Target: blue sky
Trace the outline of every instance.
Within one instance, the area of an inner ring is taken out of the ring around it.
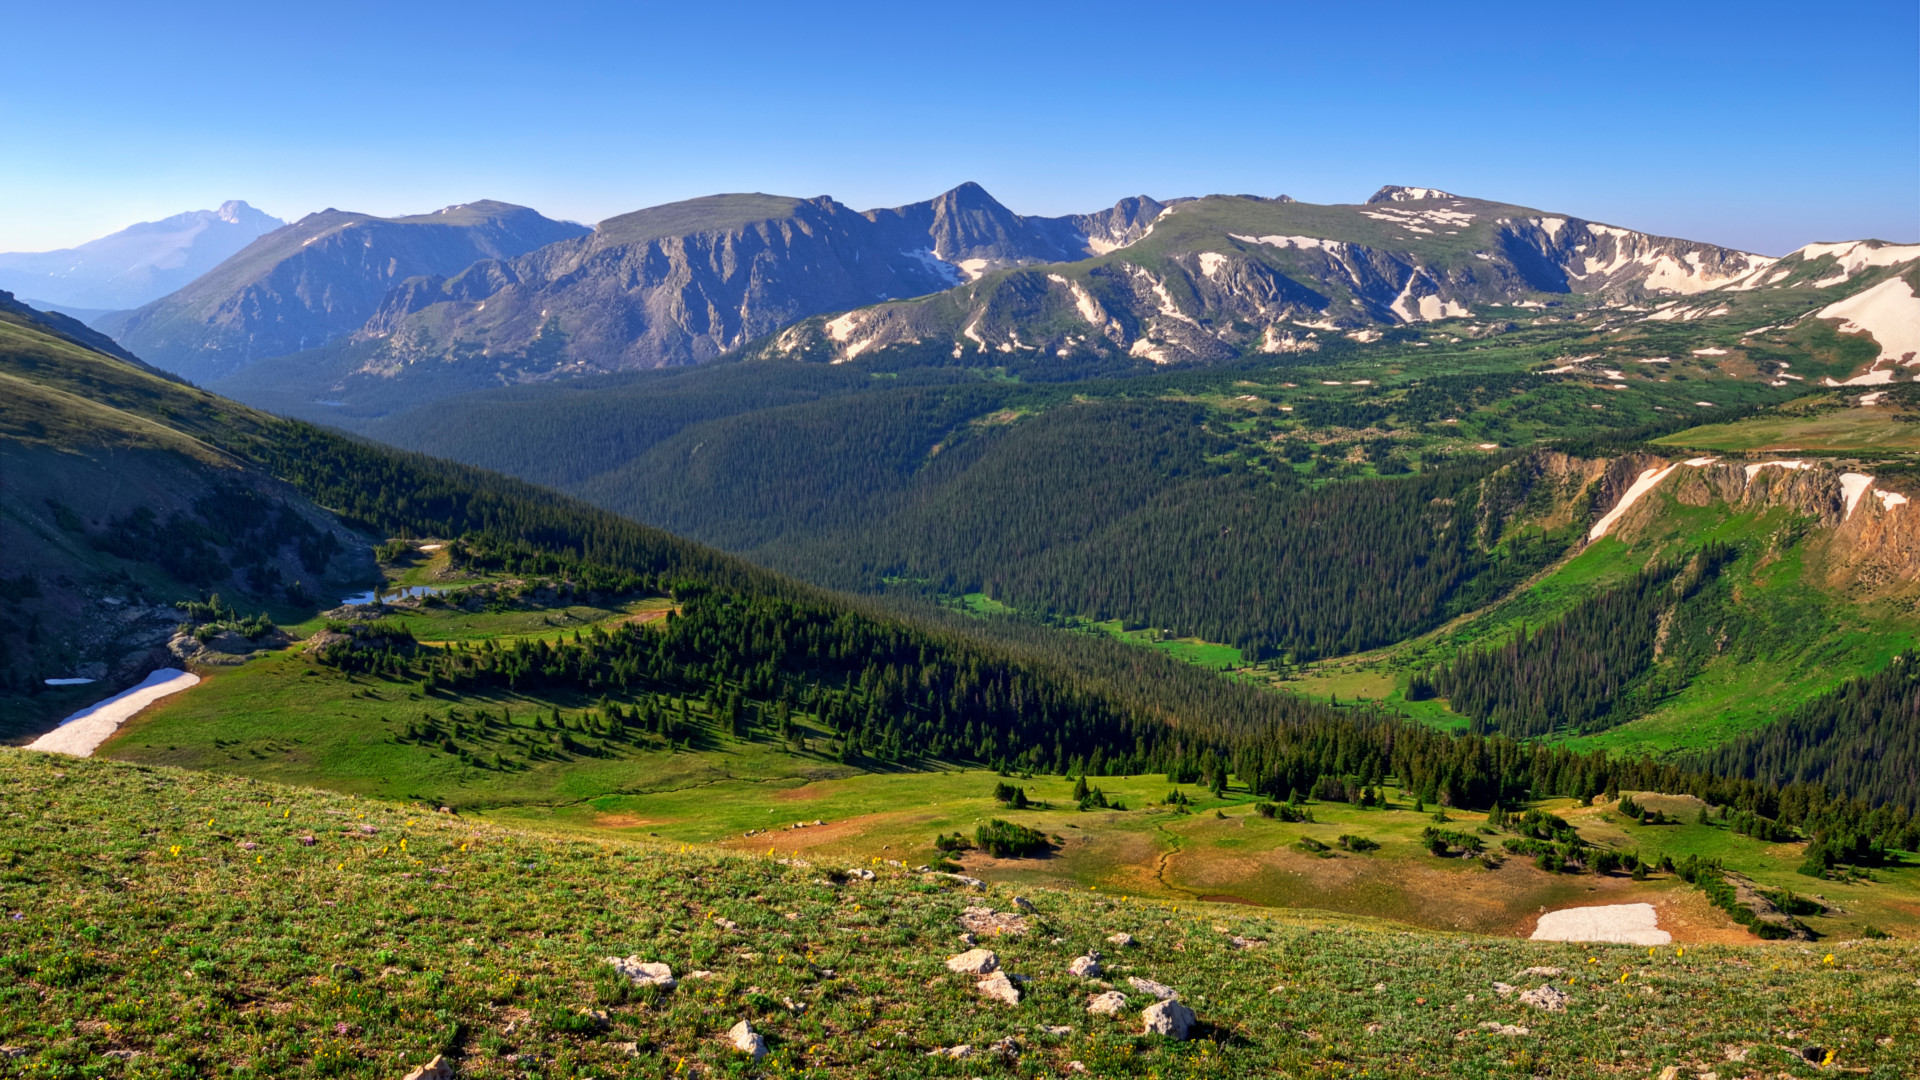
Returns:
[[[12,147],[0,159],[0,251],[68,246],[138,221],[240,197],[286,219],[326,207],[401,214],[492,196],[582,221],[718,190],[833,196],[858,208],[918,201],[971,178],[1021,213],[1084,212],[1133,194],[1284,193],[1312,202],[1358,202],[1383,182],[1425,185],[1774,254],[1815,239],[1920,240],[1920,6],[1911,1],[1851,3],[1372,4],[643,4],[40,3],[10,10],[8,62],[0,68],[0,118]]]

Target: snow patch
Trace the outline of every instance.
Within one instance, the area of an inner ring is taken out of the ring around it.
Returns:
[[[1718,348],[1707,348],[1691,350],[1691,355],[1700,356],[1721,356],[1728,355],[1729,350]]]
[[[1879,490],[1875,490],[1874,495],[1881,503],[1884,510],[1890,510],[1909,501],[1905,495],[1894,492]]]
[[[1747,482],[1751,482],[1761,469],[1768,467],[1778,467],[1790,470],[1806,470],[1811,468],[1811,464],[1798,460],[1778,461],[1750,464],[1744,467]]]
[[[1592,526],[1589,533],[1589,542],[1604,536],[1625,512],[1644,495],[1650,491],[1678,466],[1670,465],[1664,469],[1647,469],[1638,476],[1617,505]]]
[[[1857,505],[1873,482],[1872,475],[1850,472],[1842,474],[1840,481],[1845,501],[1845,511],[1843,520],[1849,520]]]
[[[1658,928],[1658,916],[1654,907],[1647,903],[1633,903],[1556,910],[1540,916],[1531,940],[1606,943],[1657,946],[1672,943],[1671,934]]]
[[[1685,460],[1682,464],[1691,467],[1703,467],[1714,463],[1719,460],[1717,457],[1697,457]]]
[[[1920,296],[1903,278],[1893,277],[1877,285],[1820,309],[1815,317],[1842,320],[1836,331],[1843,334],[1869,333],[1882,349],[1876,363],[1888,361],[1909,365],[1920,362]]]
[[[1102,327],[1109,321],[1105,312],[1081,283],[1058,274],[1048,274],[1048,280],[1066,287],[1074,299],[1076,310],[1082,319],[1096,328]]]
[[[201,677],[173,668],[163,668],[152,673],[140,684],[122,693],[71,715],[57,727],[28,745],[28,749],[88,757],[128,719],[155,701],[198,684]]]
[[[1814,287],[1823,287],[1844,282],[1867,268],[1892,266],[1920,258],[1920,245],[1884,245],[1872,248],[1865,240],[1839,243],[1806,245],[1792,253],[1807,262],[1828,256],[1834,257],[1836,261],[1835,274],[1814,283]]]
[[[1228,261],[1225,256],[1212,252],[1203,252],[1198,254],[1198,258],[1203,274],[1211,278],[1217,277],[1220,270]]]

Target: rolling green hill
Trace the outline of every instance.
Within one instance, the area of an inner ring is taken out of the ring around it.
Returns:
[[[839,861],[780,862],[643,839],[572,839],[395,804],[229,777],[6,751],[0,751],[0,811],[34,821],[0,841],[0,905],[17,914],[0,922],[0,1037],[11,1069],[51,1075],[93,1069],[250,1077],[403,1075],[442,1054],[462,1076],[764,1073],[799,1076],[976,1075],[986,1068],[1178,1077],[1381,1073],[1583,1075],[1598,1063],[1646,1076],[1672,1064],[1739,1059],[1745,1067],[1813,1076],[1813,1062],[1892,1080],[1912,1057],[1905,1005],[1917,967],[1911,944],[1594,946],[1413,933],[1376,921],[1081,892],[1024,889],[1030,911],[1005,887],[979,889],[877,863],[870,882],[848,875]],[[1026,977],[1017,1006],[990,1001],[947,966],[969,907],[1009,912],[1018,930],[983,941],[1007,970]],[[1151,1002],[1128,978],[1169,983],[1198,1018],[1188,1042],[1143,1035],[1140,1011]],[[615,977],[607,956],[668,963],[678,986],[642,989]],[[1559,1012],[1528,1007],[1495,983],[1529,991],[1550,983],[1568,998]],[[744,1019],[770,1050],[754,1067],[724,1034]],[[1127,1006],[1114,1018],[1087,1013],[1089,996],[1117,985]],[[1090,948],[1105,953],[1097,980],[1066,975],[1066,964]],[[964,1043],[972,1058],[928,1055]]]

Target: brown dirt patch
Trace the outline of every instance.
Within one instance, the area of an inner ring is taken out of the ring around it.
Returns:
[[[595,827],[614,829],[624,829],[671,824],[671,819],[642,818],[636,815],[609,813],[596,815],[592,822]]]

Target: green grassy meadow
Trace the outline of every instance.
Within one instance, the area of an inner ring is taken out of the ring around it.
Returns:
[[[29,824],[1,836],[0,1041],[11,1076],[393,1077],[446,1053],[462,1077],[1062,1075],[1077,1060],[1094,1076],[1653,1076],[1666,1067],[1796,1077],[1841,1069],[1889,1080],[1904,1074],[1920,1040],[1909,1005],[1920,962],[1911,941],[1644,947],[1539,943],[1464,934],[1410,932],[1391,923],[1113,893],[1021,888],[1034,910],[1023,914],[1004,884],[978,889],[880,863],[870,883],[840,874],[837,859],[781,860],[622,836],[562,837],[411,805],[199,772],[0,750],[0,812]],[[1019,1005],[988,1002],[941,962],[963,947],[956,918],[971,904],[1022,914],[1028,929],[984,941],[1025,982]],[[1192,1042],[1142,1035],[1131,975],[1170,983],[1200,1019]],[[672,965],[675,991],[639,990],[613,977],[603,958],[631,955]],[[1570,996],[1563,1012],[1538,1011],[1495,991],[1496,981],[1524,989],[1548,983]],[[744,1018],[768,1039],[771,1054],[754,1066],[723,1035]],[[927,1057],[957,1043],[982,1048],[1008,1036],[1016,1047],[1007,1059]],[[1087,997],[1109,985],[1128,995],[1129,1008],[1113,1019],[1087,1014]],[[1067,961],[1092,947],[1107,954],[1101,980],[1066,975]],[[1116,931],[1134,935],[1131,948],[1105,944]]]

